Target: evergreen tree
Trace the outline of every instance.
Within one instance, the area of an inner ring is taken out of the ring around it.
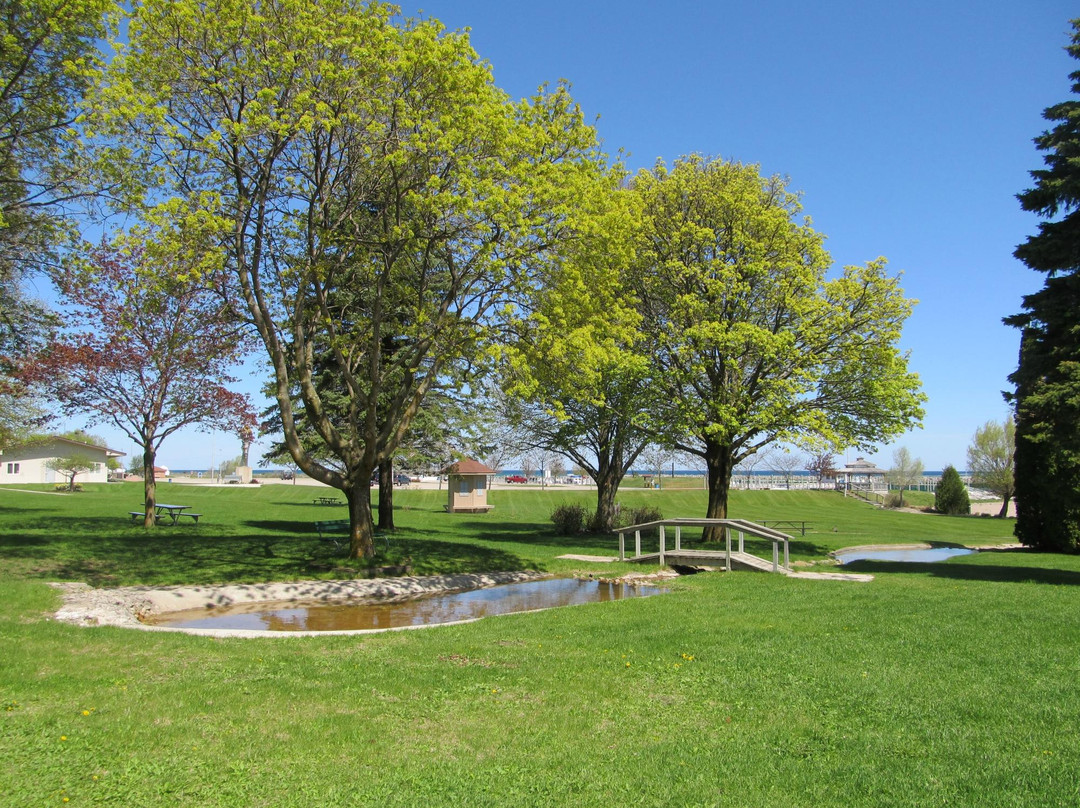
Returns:
[[[957,470],[950,464],[944,469],[940,480],[935,492],[935,508],[938,512],[953,515],[970,513],[970,505],[968,492]]]
[[[1023,544],[1042,550],[1076,552],[1080,543],[1080,319],[1080,186],[1080,100],[1071,100],[1045,109],[1044,118],[1057,124],[1034,140],[1046,167],[1031,172],[1035,185],[1017,196],[1023,209],[1044,216],[1038,231],[1013,253],[1030,268],[1047,274],[1041,290],[1023,297],[1023,311],[1004,321],[1022,330],[1019,366],[1009,378],[1016,390],[1005,397],[1016,406],[1016,450],[1015,461],[1017,516],[1016,535]],[[1080,18],[1072,21],[1073,32],[1068,54],[1080,60]],[[1073,95],[1080,94],[1080,70],[1071,73]]]

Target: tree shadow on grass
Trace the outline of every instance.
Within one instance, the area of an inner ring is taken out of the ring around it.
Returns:
[[[955,559],[939,562],[906,562],[871,560],[850,561],[842,566],[844,572],[907,574],[954,580],[975,581],[1002,583],[1034,583],[1075,586],[1080,584],[1080,571],[1023,565],[989,564],[975,563]]]
[[[528,561],[513,553],[497,548],[487,547],[467,542],[449,542],[418,537],[409,532],[396,534],[391,538],[389,548],[384,550],[380,547],[378,557],[386,557],[386,563],[395,564],[410,563],[413,573],[418,575],[510,571],[529,569],[544,570],[534,561]]]
[[[594,533],[586,532],[569,536],[556,534],[551,524],[535,524],[515,522],[499,522],[483,520],[460,521],[463,529],[487,541],[508,541],[522,544],[575,549],[593,549],[610,553],[618,552],[618,536],[614,532]]]

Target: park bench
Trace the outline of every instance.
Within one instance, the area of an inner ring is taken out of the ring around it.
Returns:
[[[191,517],[196,525],[202,514],[189,512],[179,512],[176,516],[177,520],[181,517]],[[144,511],[129,511],[129,514],[133,523],[143,520],[145,516]],[[156,520],[159,521],[162,519],[162,515],[157,513]]]
[[[336,547],[340,549],[343,545],[341,540],[337,534],[349,535],[351,526],[349,519],[339,519],[337,520],[321,520],[314,523],[315,527],[319,534],[320,539],[332,541]],[[383,540],[388,550],[389,548],[389,537],[384,533],[375,532],[374,538]]]
[[[812,523],[807,521],[799,520],[762,520],[759,524],[766,527],[779,528],[794,531],[799,531],[802,536],[805,536],[809,527]]]

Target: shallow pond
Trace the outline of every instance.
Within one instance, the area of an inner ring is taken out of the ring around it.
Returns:
[[[270,631],[319,631],[372,630],[447,623],[495,615],[661,594],[667,590],[653,586],[640,586],[573,579],[547,579],[538,581],[509,584],[474,590],[434,594],[404,601],[384,602],[265,602],[238,604],[229,607],[168,612],[145,619],[145,623],[176,628],[265,630]]]
[[[938,548],[902,549],[882,550],[884,549],[864,550],[836,551],[835,556],[842,564],[854,561],[863,560],[893,561],[900,562],[937,562],[956,556],[972,554],[977,551],[965,548],[943,547]]]

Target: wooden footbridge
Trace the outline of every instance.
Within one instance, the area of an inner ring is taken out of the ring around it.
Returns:
[[[791,537],[777,530],[747,520],[678,518],[650,522],[619,528],[619,560],[646,563],[700,565],[722,567],[727,570],[747,569],[771,572],[789,573],[789,542]],[[686,549],[682,547],[682,527],[707,528],[716,527],[724,530],[724,550]],[[745,551],[745,536],[772,541],[772,562]],[[656,528],[659,533],[659,550],[655,553],[642,554],[642,532]],[[629,533],[634,536],[634,555],[628,558],[626,554],[626,537]],[[674,528],[673,548],[667,549],[668,528]],[[782,545],[782,565],[780,545]]]

